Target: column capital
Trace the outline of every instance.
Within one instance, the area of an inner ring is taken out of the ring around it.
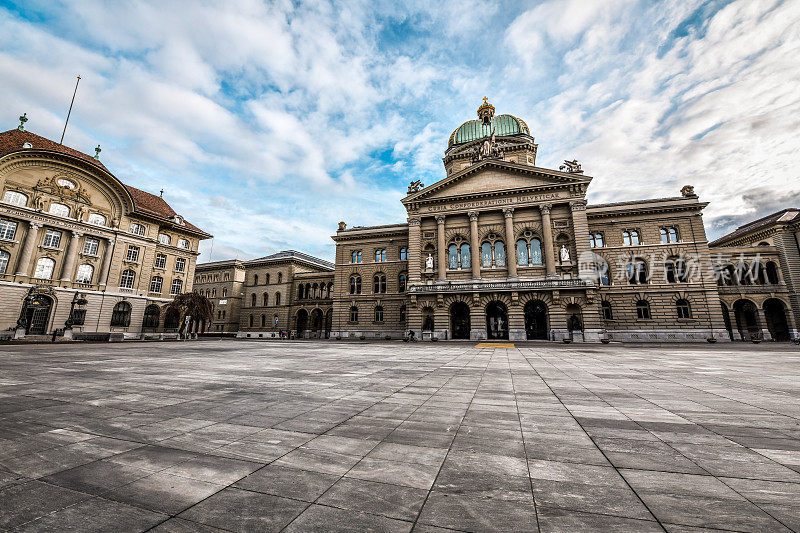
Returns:
[[[410,226],[419,226],[421,223],[421,218],[417,216],[411,216],[413,217],[408,217],[407,221]]]
[[[30,229],[35,230],[41,229],[43,225],[42,223],[30,221],[28,224]]]
[[[106,239],[110,245],[113,245],[116,241],[117,240],[113,237],[108,237]]]
[[[477,211],[468,211],[468,214],[470,221],[476,221],[478,220],[479,212]]]
[[[443,214],[438,214],[434,216],[438,224],[444,224],[446,216]]]
[[[585,199],[581,199],[583,200],[577,200],[569,202],[570,207],[572,211],[579,211],[586,210],[587,203]]]
[[[549,215],[552,207],[552,204],[540,204],[539,207],[540,210],[543,215]]]
[[[507,218],[511,218],[513,217],[514,207],[504,207],[503,210],[504,216]]]
[[[84,232],[77,230],[72,230],[71,232],[74,238],[79,238],[83,236],[84,234]]]

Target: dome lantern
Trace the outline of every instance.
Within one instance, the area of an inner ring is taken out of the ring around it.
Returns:
[[[488,98],[483,96],[483,104],[480,105],[477,111],[478,116],[481,120],[484,125],[489,125],[493,116],[494,116],[495,110],[494,106],[488,102]]]

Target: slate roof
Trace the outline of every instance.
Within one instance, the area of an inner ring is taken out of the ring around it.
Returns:
[[[10,153],[24,150],[23,143],[31,143],[33,150],[45,150],[58,152],[79,158],[107,172],[111,173],[100,161],[89,155],[67,146],[58,143],[28,131],[22,131],[18,129],[13,129],[0,133],[0,157]],[[170,220],[169,219],[176,215],[175,211],[160,197],[128,185],[123,184],[134,199],[134,212]],[[184,225],[179,227],[210,237],[212,236],[184,219]]]
[[[262,257],[247,261],[247,263],[256,263],[287,259],[297,259],[308,262],[327,269],[334,270],[334,264],[330,262],[310,255],[305,253],[294,250],[285,250]]]
[[[765,227],[773,223],[778,222],[781,217],[788,212],[800,212],[798,208],[788,208],[777,212],[748,223],[725,235],[709,243],[709,246],[718,246],[726,242],[734,240],[747,234]],[[795,215],[791,220],[797,216]]]

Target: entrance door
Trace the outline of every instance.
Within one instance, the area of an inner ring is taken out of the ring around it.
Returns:
[[[492,302],[486,307],[487,333],[487,337],[490,339],[508,339],[508,316],[505,306],[499,302]]]
[[[757,317],[757,309],[754,303],[749,300],[738,300],[734,305],[734,312],[738,330],[743,340],[748,340],[753,337],[759,337],[761,333],[761,329]]]
[[[542,339],[546,340],[548,338],[547,325],[547,309],[544,303],[538,300],[531,300],[525,306],[524,311],[526,335],[527,339]]]
[[[46,296],[41,295],[35,297],[28,305],[26,312],[26,335],[42,335],[46,333],[49,315],[52,305],[52,300]]]
[[[308,313],[305,309],[300,309],[297,314],[297,320],[296,324],[297,330],[297,337],[302,339],[308,327]]]
[[[786,316],[784,304],[780,300],[772,298],[765,301],[763,307],[768,330],[775,341],[786,341],[790,340],[788,322]]]
[[[469,339],[471,326],[470,325],[470,310],[467,304],[463,302],[456,302],[451,307],[451,323],[452,339]]]

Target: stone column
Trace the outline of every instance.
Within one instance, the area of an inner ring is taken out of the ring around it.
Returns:
[[[114,248],[115,238],[109,238],[105,247],[103,262],[101,270],[100,277],[98,278],[100,286],[106,286],[107,284]]]
[[[25,241],[17,264],[17,271],[16,275],[21,276],[28,276],[30,268],[30,261],[34,250],[38,232],[42,225],[39,223],[29,222],[29,226]]]
[[[505,220],[506,257],[506,262],[508,274],[509,277],[517,277],[517,268],[513,224],[513,217],[514,207],[508,207],[503,209]]]
[[[421,278],[420,269],[421,271],[420,246],[420,227],[421,221],[419,217],[408,217],[409,231],[409,239],[408,248],[409,252],[408,259],[409,283],[413,283],[420,282]]]
[[[548,277],[555,275],[555,264],[553,246],[552,224],[550,214],[552,204],[543,204],[539,206],[542,217],[542,234],[544,249],[544,259],[546,268],[546,272]]]
[[[437,249],[438,271],[438,280],[446,280],[447,261],[445,245],[445,232],[444,227],[445,219],[445,215],[436,215],[437,229]]]
[[[472,272],[473,278],[477,279],[481,277],[480,252],[479,247],[478,224],[478,211],[471,211],[468,213],[470,221],[470,240],[471,260]]]
[[[84,234],[76,231],[72,231],[72,235],[69,242],[65,259],[62,267],[61,280],[63,282],[67,282],[71,281],[72,272],[75,268],[75,264],[78,250],[79,239]]]
[[[570,204],[575,242],[576,257],[572,258],[572,263],[580,268],[580,260],[581,254],[590,250],[588,219],[586,215],[586,200],[577,200],[570,202]],[[578,271],[578,276],[591,276],[592,272],[582,272]]]

